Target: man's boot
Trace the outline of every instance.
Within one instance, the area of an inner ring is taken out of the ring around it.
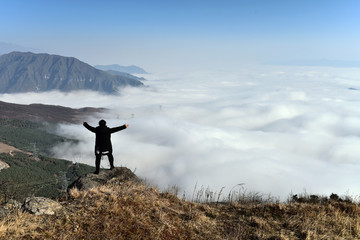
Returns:
[[[108,157],[110,165],[110,170],[114,169],[114,159],[112,154],[109,154]]]
[[[95,161],[96,167],[96,172],[95,170],[94,174],[99,174],[100,167],[101,155],[97,155],[96,158],[96,163]]]

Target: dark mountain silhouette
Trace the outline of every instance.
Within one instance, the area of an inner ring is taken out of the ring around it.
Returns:
[[[95,116],[106,111],[106,109],[102,108],[86,108],[74,109],[66,107],[60,106],[38,104],[34,104],[26,105],[9,103],[0,101],[0,110],[1,114],[0,118],[9,119],[15,119],[35,121],[43,121],[53,123],[80,123],[89,116]]]
[[[119,87],[130,86],[140,86],[144,84],[135,79],[124,76],[115,76],[95,68],[75,58],[69,57],[64,57],[56,55],[27,53],[19,52],[11,52],[0,56],[0,93],[7,93],[24,92],[58,90],[62,91],[83,90],[91,90],[109,93],[116,93]]]
[[[123,72],[131,74],[148,74],[145,70],[139,67],[133,65],[129,66],[121,66],[117,64],[114,64],[110,65],[98,65],[94,66],[95,68],[106,71],[111,70],[116,71]]]

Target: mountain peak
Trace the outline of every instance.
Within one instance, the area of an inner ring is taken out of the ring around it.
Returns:
[[[35,54],[31,52],[11,52],[0,56],[0,93],[31,92],[39,92],[53,90],[67,91],[78,90],[91,90],[109,93],[113,93],[117,92],[119,88],[127,86],[139,86],[143,85],[140,81],[124,76],[115,76],[95,68],[86,63],[79,60],[73,57],[65,57],[57,55],[52,55],[45,53]]]

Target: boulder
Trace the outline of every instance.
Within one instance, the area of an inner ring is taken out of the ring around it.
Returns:
[[[117,167],[111,170],[101,170],[99,174],[96,174],[90,173],[84,176],[80,177],[71,184],[68,187],[68,191],[73,188],[77,188],[79,190],[87,190],[103,185],[107,183],[111,180],[111,182],[115,182],[119,184],[126,181],[139,181],[139,178],[129,169],[125,167]]]
[[[17,211],[21,209],[21,203],[15,200],[8,200],[10,201],[0,207],[0,220],[2,219],[12,212]]]
[[[23,211],[26,211],[32,213],[36,215],[42,215],[44,214],[49,215],[53,215],[58,211],[62,209],[62,205],[59,203],[53,200],[43,197],[27,197],[22,207]]]

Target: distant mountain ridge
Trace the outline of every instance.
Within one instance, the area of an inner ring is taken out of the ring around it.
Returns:
[[[39,92],[53,90],[67,91],[80,90],[90,90],[111,93],[117,92],[119,88],[127,86],[141,86],[144,84],[141,81],[125,76],[112,75],[101,70],[95,68],[73,57],[65,57],[56,55],[44,54],[36,54],[29,52],[12,52],[0,56],[0,93],[33,92]]]
[[[87,117],[100,115],[107,110],[103,108],[89,108],[91,107],[76,109],[60,106],[49,105],[39,104],[32,104],[28,105],[9,103],[0,101],[0,110],[1,114],[0,119],[12,119],[25,120],[55,123],[82,123]]]
[[[121,72],[113,70],[107,70],[106,72],[112,75],[118,76],[122,76],[126,77],[140,81],[146,81],[146,79],[142,77],[138,77],[125,72]]]
[[[114,64],[110,65],[95,65],[94,67],[101,70],[106,71],[110,70],[115,71],[127,73],[132,74],[148,74],[145,70],[137,66],[132,65],[130,66],[122,66],[117,64]]]

